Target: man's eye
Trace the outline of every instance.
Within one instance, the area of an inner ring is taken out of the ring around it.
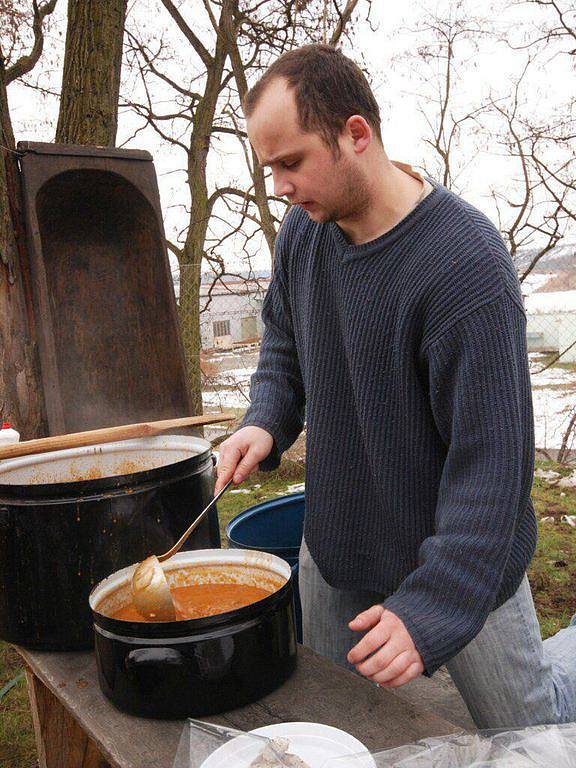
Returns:
[[[288,169],[293,169],[298,165],[300,161],[298,160],[294,160],[296,161],[284,162],[283,166]]]

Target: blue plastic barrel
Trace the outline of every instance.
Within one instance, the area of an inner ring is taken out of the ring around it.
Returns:
[[[251,549],[271,553],[284,559],[291,565],[294,577],[294,588],[297,640],[302,643],[302,617],[298,583],[298,568],[299,550],[303,534],[305,502],[305,493],[297,493],[280,497],[248,508],[231,520],[226,527],[226,534],[230,548]]]

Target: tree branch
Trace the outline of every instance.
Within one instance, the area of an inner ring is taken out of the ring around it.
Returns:
[[[181,31],[199,56],[208,70],[213,65],[213,58],[198,37],[194,33],[185,21],[179,11],[170,0],[160,0],[172,17]]]
[[[40,7],[38,5],[37,0],[33,0],[34,16],[33,26],[34,38],[34,42],[32,50],[30,54],[21,57],[10,67],[5,71],[5,84],[7,85],[31,71],[38,61],[42,53],[44,40],[42,25],[45,17],[53,12],[56,6],[57,0],[50,0]]]

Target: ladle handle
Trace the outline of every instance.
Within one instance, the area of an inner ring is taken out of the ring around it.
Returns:
[[[207,513],[218,500],[232,484],[232,479],[230,479],[219,492],[210,502],[207,506],[192,523],[170,550],[163,554],[157,556],[158,561],[163,562],[179,551],[182,546],[190,535],[202,521]]]

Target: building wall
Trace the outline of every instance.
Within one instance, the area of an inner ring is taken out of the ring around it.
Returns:
[[[559,350],[565,353],[561,356],[561,362],[570,363],[576,362],[576,314],[571,313],[563,315],[559,327]]]
[[[557,351],[559,347],[559,320],[557,315],[553,314],[527,314],[527,328],[528,350],[530,352]]]
[[[576,340],[576,312],[560,312],[552,313],[527,314],[527,323],[528,352],[542,352],[546,351],[559,352],[567,350],[562,357],[562,362],[576,362],[576,345],[569,349]]]
[[[256,317],[257,338],[261,338],[263,331],[263,324],[261,316],[263,297],[263,292],[247,294],[228,293],[213,295],[207,310],[201,313],[201,329],[202,345],[204,349],[214,348],[214,321],[229,321],[231,341],[235,343],[240,343],[244,340],[243,335],[242,318]]]

